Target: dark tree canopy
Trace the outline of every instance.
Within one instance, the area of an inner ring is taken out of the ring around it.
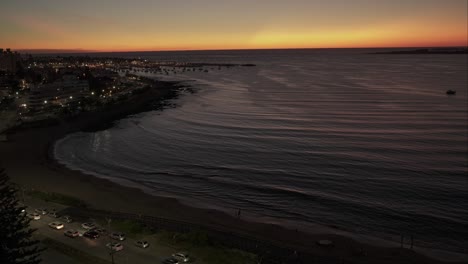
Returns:
[[[32,264],[41,263],[40,254],[41,250],[38,246],[38,241],[33,239],[32,234],[35,230],[29,227],[30,220],[23,211],[26,208],[18,202],[17,195],[17,190],[11,183],[9,178],[3,169],[0,168],[0,264]]]

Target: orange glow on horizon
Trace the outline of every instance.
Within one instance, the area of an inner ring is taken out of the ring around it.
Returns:
[[[388,28],[368,28],[352,30],[308,32],[266,31],[258,32],[253,35],[242,36],[210,35],[174,35],[161,38],[157,37],[135,36],[122,37],[122,35],[88,36],[86,40],[81,41],[81,45],[77,45],[73,37],[65,36],[72,41],[65,40],[52,44],[41,41],[36,42],[32,41],[24,45],[10,45],[15,49],[71,49],[104,52],[129,51],[160,51],[183,50],[225,50],[248,49],[278,49],[301,48],[372,48],[403,47],[459,47],[468,46],[468,39],[466,31],[453,29],[449,31],[445,31],[441,34],[437,31],[433,31],[402,26],[387,27]],[[36,24],[36,27],[42,27],[61,36],[66,35],[63,31],[41,24]],[[402,27],[406,28],[405,32],[398,29]]]
[[[88,6],[62,2],[65,12],[54,12],[48,9],[39,12],[35,10],[25,11],[24,5],[15,12],[0,11],[0,47],[17,50],[38,49],[101,51],[149,51],[196,50],[271,49],[302,48],[355,48],[468,46],[467,3],[460,0],[454,0],[448,4],[435,1],[423,6],[416,0],[409,0],[403,4],[397,4],[392,1],[383,1],[376,3],[365,0],[359,0],[367,5],[337,1],[293,1],[289,4],[284,3],[267,6],[257,3],[241,4],[226,1],[202,0],[212,4],[205,7],[191,3],[191,8],[183,8],[175,3],[172,9],[167,12],[161,10],[157,17],[154,13],[161,9],[158,1],[140,0],[143,4],[139,6],[124,2],[109,13],[107,7],[94,15],[89,13],[95,11],[99,4],[93,2]],[[149,8],[153,4],[159,8]],[[131,13],[127,8],[135,8]],[[15,3],[9,3],[15,8]],[[226,9],[230,4],[232,9]]]
[[[464,36],[451,36],[451,38],[436,38],[428,37],[424,38],[411,36],[400,36],[393,38],[379,38],[378,35],[366,35],[366,33],[361,33],[366,39],[347,39],[345,35],[340,35],[314,36],[287,34],[270,35],[268,34],[260,36],[251,42],[243,43],[218,43],[208,44],[202,43],[184,44],[188,41],[178,41],[175,39],[170,42],[158,45],[144,45],[150,41],[143,41],[142,44],[134,43],[127,45],[110,46],[97,44],[91,44],[84,46],[78,46],[74,44],[51,46],[31,43],[27,46],[16,46],[15,50],[41,49],[62,50],[79,50],[99,52],[147,51],[178,51],[201,50],[227,50],[262,49],[312,49],[316,48],[320,49],[335,48],[400,48],[423,47],[468,47],[468,39]]]

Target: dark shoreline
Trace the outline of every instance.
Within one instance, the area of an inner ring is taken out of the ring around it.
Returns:
[[[180,88],[185,87],[179,82],[155,81],[152,85],[146,88],[140,93],[125,101],[107,105],[97,110],[93,111],[83,112],[75,116],[46,120],[37,122],[27,123],[8,129],[5,134],[10,135],[25,129],[59,126],[64,126],[70,129],[68,133],[79,132],[95,132],[111,128],[115,122],[128,116],[145,112],[162,109],[166,100],[178,98]]]
[[[208,225],[228,231],[240,234],[246,234],[277,243],[319,256],[332,256],[338,258],[357,260],[353,254],[358,249],[362,247],[368,252],[366,263],[399,263],[403,260],[412,260],[412,263],[444,263],[423,256],[407,249],[387,248],[360,243],[348,237],[329,233],[311,234],[290,230],[280,226],[262,223],[254,223],[243,220],[219,211],[195,208],[181,203],[177,199],[151,196],[138,189],[119,185],[109,180],[71,170],[60,164],[53,157],[53,146],[56,141],[70,133],[82,131],[90,132],[102,130],[112,126],[115,121],[130,115],[154,109],[154,103],[174,98],[178,95],[179,82],[158,82],[162,86],[157,89],[151,89],[122,104],[113,105],[95,112],[86,113],[52,126],[10,130],[11,142],[0,143],[0,164],[6,167],[13,180],[23,185],[49,191],[57,192],[81,198],[91,204],[93,208],[135,213],[141,213]],[[319,247],[314,243],[319,239],[331,239],[338,245],[331,251]],[[115,201],[109,204],[109,200]],[[383,255],[386,259],[382,260]]]
[[[166,101],[172,99],[176,99],[179,95],[180,88],[185,87],[179,82],[154,81],[153,85],[149,87],[140,94],[136,95],[132,98],[123,102],[106,106],[96,111],[82,113],[79,115],[66,119],[66,125],[71,128],[63,135],[49,141],[48,144],[46,156],[49,166],[54,167],[60,167],[69,169],[58,163],[54,156],[54,150],[55,142],[70,134],[78,132],[86,132],[91,133],[105,130],[113,127],[116,122],[129,116],[155,110],[161,110],[164,106]]]

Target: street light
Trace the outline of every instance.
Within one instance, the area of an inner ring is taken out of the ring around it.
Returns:
[[[114,255],[115,251],[113,251],[111,243],[111,239],[109,235],[110,252],[109,253],[110,257],[111,255],[111,260],[112,264],[114,264]],[[110,218],[106,218],[108,225],[108,232],[110,232],[110,226],[112,219]]]

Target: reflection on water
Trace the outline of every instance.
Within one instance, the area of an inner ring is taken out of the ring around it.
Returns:
[[[177,99],[178,107],[167,111],[146,113],[120,121],[117,127],[91,134],[80,133],[69,136],[56,145],[56,157],[64,164],[103,176],[131,183],[155,194],[177,197],[188,203],[231,210],[239,207],[250,216],[271,221],[286,222],[304,229],[311,223],[337,226],[349,231],[385,238],[399,237],[400,233],[413,234],[420,245],[461,252],[464,239],[468,237],[467,226],[468,204],[467,191],[467,93],[466,57],[449,55],[407,56],[319,53],[311,51],[279,51],[273,53],[235,52],[227,57],[214,54],[213,60],[256,63],[257,67],[224,69],[207,73],[183,73],[168,78],[190,79],[199,92]],[[210,53],[185,55],[184,59],[210,61]],[[446,89],[457,90],[457,96],[446,96]],[[148,53],[149,58],[159,55]]]

